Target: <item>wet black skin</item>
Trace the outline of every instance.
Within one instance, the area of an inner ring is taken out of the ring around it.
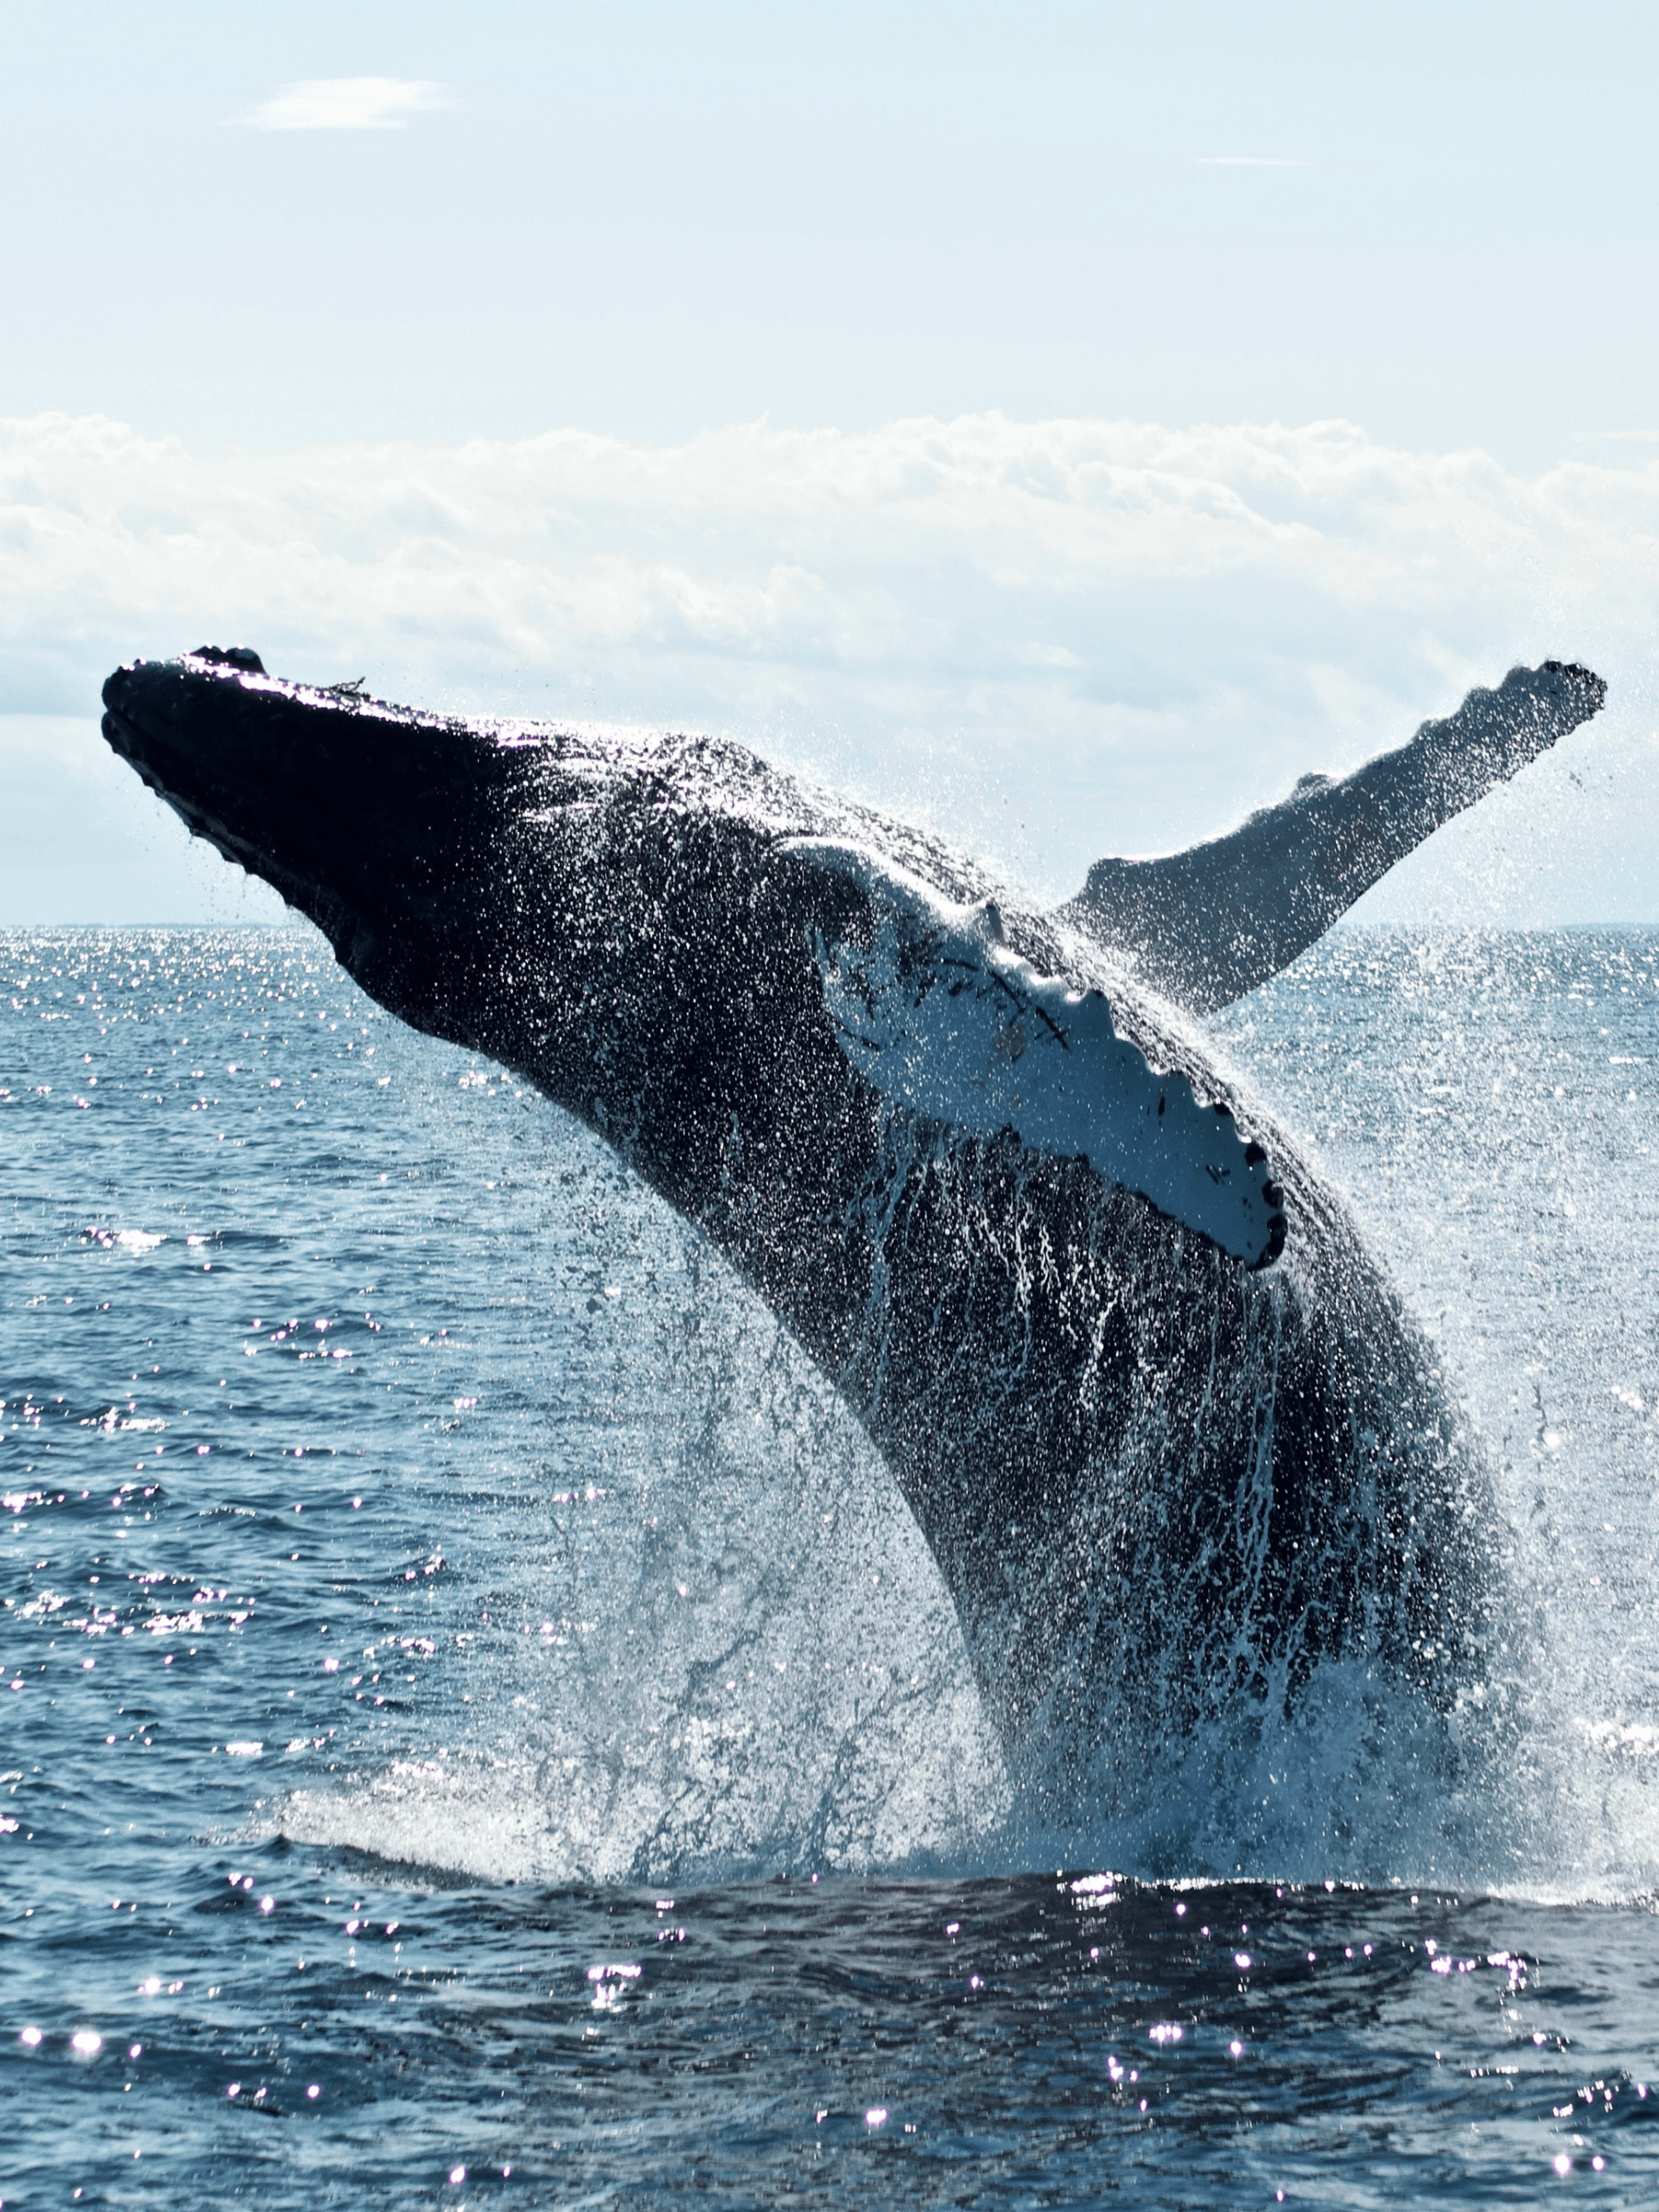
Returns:
[[[448,720],[266,678],[252,655],[203,653],[122,668],[105,686],[106,738],[200,836],[274,885],[324,931],[344,968],[383,1006],[416,1027],[495,1056],[608,1140],[667,1203],[702,1231],[830,1376],[887,1462],[952,1590],[984,1695],[1012,1752],[1033,1763],[1109,1765],[1130,1703],[1176,1730],[1242,1699],[1291,1701],[1321,1659],[1343,1656],[1441,1705],[1479,1672],[1497,1544],[1486,1474],[1423,1341],[1340,1202],[1268,1118],[1212,1066],[1196,1032],[1086,940],[997,889],[1008,941],[1046,972],[1107,989],[1119,1030],[1265,1142],[1284,1190],[1289,1239],[1277,1263],[1255,1273],[1090,1169],[893,1115],[843,1057],[825,1012],[812,931],[857,928],[857,891],[781,847],[802,835],[861,842],[961,900],[994,890],[969,863],[917,834],[811,789],[727,744]]]

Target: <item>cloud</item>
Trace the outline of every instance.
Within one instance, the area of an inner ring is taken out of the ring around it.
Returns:
[[[845,432],[738,426],[659,447],[574,430],[448,447],[385,445],[208,459],[106,420],[52,416],[0,424],[0,711],[92,714],[102,675],[118,659],[246,641],[276,671],[322,681],[362,676],[384,695],[446,708],[718,729],[947,830],[1059,894],[1103,851],[1164,848],[1215,831],[1314,769],[1340,772],[1522,659],[1580,657],[1613,682],[1609,714],[1435,845],[1404,882],[1410,910],[1471,915],[1659,911],[1659,829],[1650,793],[1659,672],[1650,611],[1659,597],[1659,461],[1583,459],[1521,477],[1479,451],[1422,453],[1385,446],[1349,423],[1170,427],[1089,419],[1017,423],[994,414]]]
[[[453,105],[442,84],[380,76],[306,81],[286,87],[246,118],[253,127],[270,131],[374,131],[404,128],[410,116]]]

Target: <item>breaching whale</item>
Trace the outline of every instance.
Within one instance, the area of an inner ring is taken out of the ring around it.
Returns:
[[[728,1258],[830,1376],[889,1465],[951,1589],[987,1707],[1018,1761],[1111,1760],[1130,1709],[1176,1732],[1249,1700],[1290,1702],[1323,1661],[1352,1661],[1443,1710],[1480,1674],[1502,1549],[1485,1463],[1422,1336],[1336,1194],[1215,1058],[1191,1018],[1277,973],[1419,839],[1599,709],[1606,686],[1577,665],[1522,669],[1341,782],[1312,776],[1229,836],[1161,860],[1102,860],[1069,904],[1044,911],[943,844],[713,739],[446,717],[270,677],[248,648],[210,648],[119,669],[104,687],[106,738],[189,826],[315,921],[358,983],[404,1021],[509,1064],[597,1133]]]

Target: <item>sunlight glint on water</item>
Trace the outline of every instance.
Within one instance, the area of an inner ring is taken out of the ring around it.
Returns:
[[[1455,941],[1347,932],[1217,1025],[1290,1126],[1311,1136],[1431,1327],[1492,1446],[1514,1535],[1523,1689],[1514,1789],[1462,1868],[1395,1857],[1413,1778],[1387,1744],[1352,1770],[1344,1836],[1221,1793],[1183,1807],[1178,1862],[1122,1831],[1095,1838],[1101,1857],[1165,1874],[1231,1874],[1230,1838],[1258,1838],[1226,1888],[1006,1872],[1034,1864],[937,1577],[884,1473],[816,1375],[719,1265],[603,1152],[511,1078],[387,1022],[300,932],[6,938],[0,1112],[5,1186],[0,1835],[4,2203],[199,2202],[544,2202],[584,2192],[765,2203],[828,2179],[893,2203],[1095,2202],[1111,2186],[1159,2201],[1394,2203],[1420,2192],[1518,2203],[1563,2185],[1636,2204],[1653,2191],[1652,1810],[1659,1212],[1653,1186],[1656,939],[1630,932]]]

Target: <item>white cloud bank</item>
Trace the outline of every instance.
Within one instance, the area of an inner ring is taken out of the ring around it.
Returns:
[[[380,76],[304,81],[283,88],[246,118],[255,128],[270,131],[374,131],[404,128],[410,116],[452,105],[443,85],[428,81],[414,81]]]
[[[1404,453],[1343,423],[1172,429],[1103,420],[1017,423],[993,415],[848,433],[739,426],[661,449],[574,431],[445,449],[386,446],[209,459],[106,420],[50,416],[0,424],[0,711],[91,717],[102,676],[117,660],[212,642],[251,642],[276,671],[325,680],[361,676],[383,693],[434,705],[718,728],[955,830],[1058,895],[1103,850],[1152,850],[1217,830],[1314,768],[1341,771],[1519,660],[1579,657],[1612,681],[1608,714],[1426,850],[1384,895],[1396,912],[1659,919],[1654,614],[1659,605],[1659,463],[1564,465],[1534,479],[1510,475],[1482,453]]]

